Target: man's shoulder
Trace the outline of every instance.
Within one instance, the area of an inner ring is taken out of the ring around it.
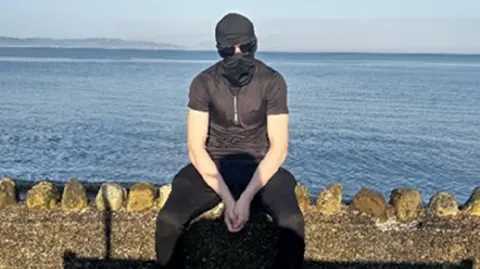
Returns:
[[[257,75],[259,80],[266,82],[266,85],[270,85],[273,83],[285,83],[285,81],[284,77],[281,73],[281,72],[271,66],[260,60],[256,59],[257,65],[256,63],[257,69]]]
[[[217,62],[203,69],[194,76],[191,83],[193,85],[197,85],[201,84],[205,85],[214,80],[216,76],[216,74],[218,67],[219,62]]]
[[[276,69],[262,61],[263,60],[255,59],[258,72],[259,78],[263,79],[272,80],[277,77],[283,78],[283,75]]]

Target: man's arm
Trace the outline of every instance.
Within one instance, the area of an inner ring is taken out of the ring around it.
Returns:
[[[267,130],[270,146],[264,158],[259,164],[249,184],[242,195],[251,200],[260,189],[262,189],[283,164],[288,154],[289,134],[289,112],[287,102],[287,86],[283,77],[279,73],[274,79],[268,95],[267,106]]]
[[[289,114],[281,114],[279,115],[272,115],[268,116],[268,136],[270,140],[270,147],[264,158],[259,164],[248,186],[242,195],[246,195],[251,200],[259,190],[263,188],[271,178],[278,170],[284,162],[288,154],[288,128]]]
[[[205,144],[208,132],[209,116],[208,112],[200,111],[189,108],[187,119],[187,134],[188,154],[191,161],[194,166],[201,175],[207,185],[211,187],[224,201],[229,202],[233,199],[231,194],[215,164],[209,155],[205,148]]]
[[[233,201],[232,196],[216,166],[205,148],[205,143],[208,135],[209,119],[210,96],[207,91],[204,81],[204,75],[200,74],[195,77],[190,84],[189,95],[187,121],[187,133],[188,155],[190,160],[202,177],[208,186],[210,186],[221,198],[225,202],[229,203]]]

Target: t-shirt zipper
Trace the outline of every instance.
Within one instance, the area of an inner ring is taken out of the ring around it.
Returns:
[[[229,87],[230,90],[233,97],[233,105],[234,119],[234,124],[238,124],[239,123],[238,106],[238,100],[237,96],[239,92],[239,88],[233,87]]]
[[[234,120],[235,124],[238,124],[238,118],[237,103],[237,98],[235,94],[233,97],[234,113]]]

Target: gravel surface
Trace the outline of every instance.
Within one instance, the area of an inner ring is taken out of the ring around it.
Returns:
[[[471,217],[460,215],[454,218],[440,218],[426,217],[417,223],[399,224],[394,221],[378,224],[369,217],[359,215],[344,208],[341,215],[326,217],[311,209],[306,213],[307,233],[306,268],[473,268],[468,264],[460,264],[463,260],[480,259],[480,218]],[[28,211],[24,205],[20,204],[0,211],[0,269],[11,268],[153,268],[154,250],[154,233],[156,212],[152,210],[140,213],[115,212],[111,214],[110,259],[106,261],[105,214],[94,209],[92,205],[82,212],[68,214],[58,211]],[[230,234],[221,220],[215,221],[201,220],[192,224],[183,241],[188,268],[267,268],[274,254],[273,244],[276,238],[275,228],[271,223],[255,219],[239,234]]]

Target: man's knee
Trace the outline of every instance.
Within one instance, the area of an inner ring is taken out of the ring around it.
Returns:
[[[278,220],[279,226],[299,229],[303,229],[305,225],[304,215],[300,212],[294,211],[292,212],[291,212],[279,214]]]
[[[279,214],[278,219],[278,225],[280,229],[285,229],[294,233],[303,239],[305,235],[305,222],[303,214],[300,212],[292,211],[294,212],[291,212]]]
[[[276,175],[282,178],[282,179],[291,181],[296,182],[295,176],[287,169],[283,167],[280,167],[277,172],[278,175]]]
[[[188,216],[185,213],[185,208],[182,207],[182,204],[177,201],[177,199],[169,199],[174,197],[169,197],[163,207],[157,215],[156,221],[157,229],[171,230],[172,232],[177,230],[181,230],[185,225],[188,220]]]
[[[176,212],[173,210],[164,210],[167,208],[163,208],[158,214],[156,219],[157,229],[161,228],[164,229],[172,229],[177,230],[182,228],[183,226],[183,222],[181,214],[178,214],[181,212]]]

